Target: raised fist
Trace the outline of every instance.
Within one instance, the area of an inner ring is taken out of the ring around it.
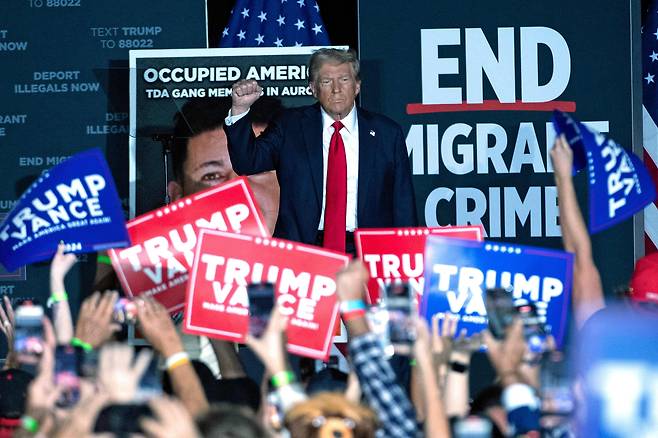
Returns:
[[[231,115],[235,116],[246,112],[250,107],[262,94],[263,90],[255,80],[241,80],[232,85],[232,102]]]

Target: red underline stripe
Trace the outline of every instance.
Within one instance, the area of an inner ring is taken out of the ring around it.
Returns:
[[[549,112],[555,109],[572,113],[576,111],[576,101],[554,101],[537,103],[516,101],[515,103],[502,103],[496,100],[486,100],[482,103],[478,104],[460,103],[462,104],[429,104],[413,103],[407,104],[406,110],[407,114],[421,114],[447,112],[491,111],[545,111]]]

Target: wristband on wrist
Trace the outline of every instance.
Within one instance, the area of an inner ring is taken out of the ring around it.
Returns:
[[[34,418],[30,416],[26,415],[25,415],[21,417],[21,425],[23,429],[35,435],[38,431],[40,426],[38,421]]]
[[[295,381],[295,375],[292,371],[286,370],[287,371],[282,371],[275,374],[271,377],[271,381],[272,385],[276,388],[280,388],[289,385]]]
[[[53,304],[58,303],[64,301],[68,301],[68,295],[66,291],[59,291],[61,292],[56,292],[52,293],[47,301],[47,307],[51,308]]]
[[[171,371],[179,366],[190,362],[189,356],[186,352],[182,351],[177,353],[173,354],[166,359],[165,364],[165,368],[169,371]]]
[[[451,361],[449,365],[451,370],[458,373],[466,373],[469,369],[469,365],[467,364],[455,361]]]
[[[93,348],[91,344],[83,341],[80,339],[76,337],[75,337],[71,339],[70,344],[75,347],[79,347],[83,349],[86,353],[93,351]]]
[[[98,254],[97,257],[97,262],[102,264],[111,265],[111,260],[109,256],[102,254]]]
[[[417,365],[417,361],[414,357],[413,359],[410,359],[409,363],[410,367],[411,365],[412,367]]]
[[[367,307],[363,300],[357,299],[359,300],[350,300],[344,301],[340,303],[340,313],[346,313],[358,310],[366,311]]]
[[[342,318],[344,321],[348,321],[355,318],[364,317],[366,313],[364,309],[356,309],[358,310],[354,310],[342,313]]]

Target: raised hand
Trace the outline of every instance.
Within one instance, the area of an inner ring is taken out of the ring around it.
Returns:
[[[255,80],[242,80],[233,84],[232,89],[232,102],[231,115],[236,116],[247,111],[251,106],[262,94],[263,90]]]
[[[476,333],[470,336],[471,337],[467,336],[467,329],[461,329],[458,336],[454,339],[453,344],[453,353],[461,353],[469,356],[473,353],[479,350],[483,343],[482,333]]]
[[[151,297],[141,297],[136,300],[138,317],[141,332],[157,352],[166,358],[176,353],[183,351],[183,347],[182,342],[166,309],[161,304]]]
[[[519,374],[519,370],[527,347],[525,341],[523,334],[523,323],[520,319],[516,319],[514,323],[508,328],[504,340],[498,342],[487,330],[483,334],[484,340],[487,347],[487,354],[504,387],[522,380]]]
[[[52,435],[53,438],[63,438],[75,436],[90,436],[99,413],[108,401],[108,393],[102,387],[95,385],[95,382],[82,379],[80,381],[80,401],[72,410],[65,420],[59,425]]]
[[[431,320],[432,331],[431,336],[431,346],[434,359],[434,363],[439,372],[439,376],[445,375],[446,368],[451,356],[457,325],[457,319],[454,315],[448,314],[434,314]],[[439,327],[439,321],[441,321],[441,325]]]
[[[55,385],[54,373],[55,363],[55,346],[56,342],[53,328],[49,318],[43,317],[44,343],[44,348],[40,359],[37,376],[30,384],[27,391],[27,396],[25,410],[25,414],[37,420],[40,426],[40,432],[47,433],[54,425],[54,419],[52,414],[55,410],[55,404],[62,392],[63,387]]]
[[[100,353],[99,362],[98,378],[104,388],[107,392],[109,399],[112,403],[123,404],[129,403],[134,399],[139,382],[143,374],[147,368],[152,358],[152,352],[147,349],[142,349],[137,356],[133,364],[134,350],[132,346],[120,344],[110,344],[103,347]]]
[[[82,304],[79,314],[75,332],[75,337],[86,343],[90,344],[94,348],[96,348],[108,340],[112,334],[120,329],[118,325],[112,322],[112,316],[114,308],[118,295],[118,291],[107,291],[101,295],[100,292],[96,292],[85,300]]]
[[[5,364],[5,368],[10,368],[16,365],[13,350],[14,345],[15,323],[15,318],[13,308],[10,300],[6,295],[3,297],[4,307],[0,303],[0,329],[5,336],[7,341],[8,351]]]
[[[53,281],[62,281],[74,264],[76,263],[77,259],[76,255],[72,253],[64,254],[65,247],[64,243],[59,243],[56,253],[51,262],[50,273],[51,285]]]
[[[357,260],[351,262],[342,270],[338,273],[336,279],[338,300],[343,301],[360,300],[364,298],[365,287],[369,278],[369,274],[365,266],[362,262]]]
[[[287,319],[276,306],[271,313],[270,320],[266,329],[261,338],[256,338],[250,335],[247,336],[246,343],[262,361],[268,372],[272,375],[276,374],[287,369],[285,349],[285,331],[287,324]]]
[[[427,324],[423,318],[419,318],[415,320],[417,336],[413,348],[413,354],[418,363],[422,363],[432,368],[432,359],[431,336]]]
[[[551,159],[553,163],[555,178],[571,178],[572,174],[573,160],[573,152],[571,148],[563,135],[561,135],[556,138],[554,146],[550,152]]]
[[[191,416],[182,404],[177,400],[163,397],[154,399],[149,402],[149,405],[154,414],[154,419],[145,418],[140,421],[142,428],[149,437],[158,438],[199,437],[200,435]]]
[[[49,301],[49,307],[52,299],[52,305],[53,323],[55,327],[58,344],[68,344],[73,336],[74,329],[72,318],[65,287],[64,280],[67,274],[76,262],[77,258],[75,254],[64,254],[65,244],[59,243],[56,253],[51,262],[50,271],[50,291],[51,297]]]

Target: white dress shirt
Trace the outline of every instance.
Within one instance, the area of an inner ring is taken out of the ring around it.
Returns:
[[[355,105],[352,109],[341,121],[344,126],[340,132],[345,147],[345,151],[347,167],[347,192],[346,215],[346,231],[354,231],[357,226],[357,202],[359,146],[358,143],[359,134],[357,113]],[[324,214],[326,202],[326,185],[330,142],[334,129],[331,125],[336,121],[321,108],[322,117],[323,159],[323,188],[322,211],[318,229],[324,230]]]
[[[359,159],[359,148],[358,141],[359,135],[358,120],[356,106],[353,106],[350,112],[341,121],[344,126],[340,132],[345,148],[347,168],[347,192],[346,215],[346,231],[354,231],[357,227],[357,199]],[[330,140],[334,130],[332,124],[336,121],[321,108],[322,119],[323,175],[323,188],[321,217],[318,226],[319,231],[324,229],[324,213],[326,202],[326,186],[328,159]],[[233,117],[229,110],[229,114],[224,123],[228,126],[232,125],[246,115],[248,111]]]

